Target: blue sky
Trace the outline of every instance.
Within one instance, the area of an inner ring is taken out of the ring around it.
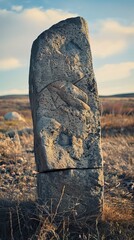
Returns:
[[[61,20],[69,17],[80,16],[84,17],[87,21],[89,26],[89,34],[90,38],[94,69],[98,86],[99,95],[108,95],[112,94],[134,92],[134,0],[50,0],[20,0],[0,0],[0,27],[1,31],[0,44],[0,95],[15,94],[28,93],[28,85],[29,63],[31,47],[33,41],[40,33]]]

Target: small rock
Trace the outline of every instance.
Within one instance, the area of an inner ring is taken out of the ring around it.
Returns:
[[[21,136],[24,134],[27,135],[32,135],[33,133],[33,129],[31,128],[25,128],[21,130],[18,130],[18,135]]]
[[[6,169],[5,168],[1,168],[0,171],[1,175],[2,174],[6,173]]]
[[[17,160],[17,163],[22,164],[23,163],[23,159],[21,158]]]
[[[4,117],[5,120],[17,120],[26,121],[24,119],[19,113],[15,112],[9,112],[5,114]]]

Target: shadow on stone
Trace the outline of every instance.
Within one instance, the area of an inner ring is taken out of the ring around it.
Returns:
[[[69,214],[66,216],[64,213],[50,212],[47,211],[47,204],[41,205],[37,202],[18,202],[6,200],[0,200],[0,239],[3,240],[34,240],[39,239],[37,240],[64,239],[84,239],[80,237],[85,235],[85,236],[89,234],[89,232],[96,231],[96,222],[93,222],[92,219],[87,219],[87,222],[81,218],[76,218],[74,213],[71,209]]]
[[[16,202],[5,200],[0,200],[0,239],[3,240],[16,240],[21,239],[19,240],[28,239],[36,239],[35,236],[36,236],[36,232],[39,226],[39,217],[37,213],[37,204],[32,202]]]

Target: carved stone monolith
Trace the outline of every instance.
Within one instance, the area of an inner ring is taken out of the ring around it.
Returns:
[[[68,212],[72,209],[76,211],[78,216],[85,216],[97,215],[102,210],[103,194],[103,179],[102,160],[100,140],[100,117],[98,96],[92,61],[87,24],[84,19],[80,17],[76,17],[62,21],[42,33],[34,42],[32,47],[31,56],[29,82],[29,91],[33,122],[34,132],[34,144],[35,158],[38,172],[37,185],[38,197],[49,206],[55,210],[58,206],[58,212]],[[62,195],[62,200],[59,205],[59,201]]]

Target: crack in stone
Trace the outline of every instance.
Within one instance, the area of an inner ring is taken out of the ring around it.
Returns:
[[[84,79],[86,75],[85,74],[82,78],[73,83],[73,85],[77,84],[79,82]]]
[[[71,170],[81,170],[79,171],[84,170],[93,170],[102,169],[102,167],[96,167],[92,168],[73,168],[59,169],[52,169],[40,172],[38,172],[39,174],[53,172],[59,172]]]
[[[43,91],[54,83],[58,81],[57,80],[55,81],[50,83],[41,89],[37,94],[39,94]],[[87,76],[85,74],[83,77],[71,84],[73,84],[74,85],[81,81],[82,80]],[[89,78],[91,75],[90,73]]]
[[[51,82],[51,83],[48,84],[44,87],[37,93],[38,95],[51,85],[51,84],[55,82]],[[56,82],[58,81],[54,81]]]

